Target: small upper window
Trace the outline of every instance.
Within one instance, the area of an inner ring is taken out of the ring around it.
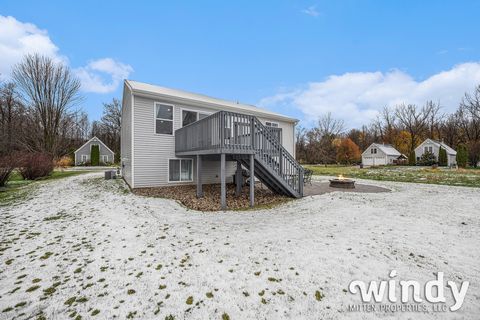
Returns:
[[[269,127],[273,127],[278,128],[279,126],[279,124],[274,122],[267,121],[266,123],[265,121],[265,125]]]
[[[155,103],[155,132],[158,134],[164,134],[173,135],[173,106],[159,103]]]
[[[371,154],[376,154],[377,153],[377,149],[376,148],[372,148],[371,150]]]
[[[182,127],[185,126],[186,126],[197,121],[205,118],[209,116],[209,114],[201,113],[193,111],[186,110],[182,110]]]

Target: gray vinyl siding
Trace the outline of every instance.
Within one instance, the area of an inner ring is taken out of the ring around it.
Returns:
[[[104,146],[105,145],[96,138],[93,138],[93,139],[80,148],[75,152],[75,164],[78,165],[82,164],[82,155],[87,155],[88,160],[86,161],[90,162],[91,150],[92,145],[99,145],[100,155],[100,162],[102,163],[106,161],[103,160],[103,156],[107,156],[108,161],[105,162],[111,163],[115,162],[114,161],[114,153]]]
[[[169,159],[179,158],[175,156],[175,135],[155,134],[155,117],[154,103],[159,102],[173,105],[173,132],[182,127],[182,109],[211,114],[218,112],[219,108],[210,108],[166,99],[134,94],[133,99],[133,171],[128,168],[130,164],[125,162],[124,176],[127,182],[134,188],[162,186],[196,182],[196,161],[193,157],[193,182],[169,182]],[[266,121],[277,122],[282,130],[282,143],[288,152],[294,155],[295,148],[294,135],[294,124],[286,122],[259,117],[260,121],[265,124]],[[204,159],[202,167],[202,182],[207,184],[220,182],[220,162]],[[125,114],[122,119],[122,160],[128,153],[128,149],[131,144],[129,131],[132,128],[126,125],[132,121],[129,117],[129,110],[123,110]],[[231,182],[236,169],[236,163],[232,161],[226,163],[226,172],[227,182]],[[128,105],[128,97],[124,97],[126,103],[124,105]],[[129,182],[133,176],[133,184]]]
[[[428,139],[427,139],[418,146],[415,150],[415,155],[417,159],[421,158],[424,153],[424,148],[428,146],[428,147],[432,146],[432,151],[438,161],[440,147],[438,144],[433,142]],[[451,154],[447,152],[447,165],[450,166],[456,165],[456,156],[455,154]]]
[[[126,182],[133,188],[132,173],[132,116],[132,96],[131,92],[125,84],[122,103],[121,131],[121,159],[122,175]]]
[[[174,135],[155,134],[154,107],[154,102],[159,102],[172,104],[171,102],[158,99],[152,99],[135,95],[134,98],[134,142],[134,188],[181,184],[183,182],[169,182],[169,159],[173,159],[177,158],[175,154],[175,139]],[[220,163],[217,161],[203,161],[202,174],[202,183],[219,183],[219,173]],[[216,110],[185,105],[174,104],[173,131],[181,127],[181,110],[185,109],[208,113],[214,113]],[[230,181],[235,171],[236,166],[235,162],[227,162],[227,181]],[[193,181],[184,183],[196,183],[196,161],[193,157]]]

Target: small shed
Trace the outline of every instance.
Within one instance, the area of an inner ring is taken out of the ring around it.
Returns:
[[[98,138],[95,136],[89,140],[79,148],[75,152],[75,165],[84,165],[89,164],[91,160],[91,156],[92,146],[97,145],[99,146],[100,156],[99,158],[100,164],[110,164],[114,162],[114,152]]]
[[[373,143],[362,153],[362,164],[366,166],[376,166],[381,165],[396,164],[397,160],[402,154],[391,145],[387,144]]]

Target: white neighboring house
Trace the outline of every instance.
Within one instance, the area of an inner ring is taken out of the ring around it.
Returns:
[[[105,164],[114,162],[114,152],[107,146],[98,138],[94,136],[74,152],[75,158],[75,165],[81,165],[87,163],[91,161],[91,150],[93,145],[98,145],[100,153],[99,162]]]
[[[372,143],[362,154],[362,164],[366,166],[376,166],[383,165],[394,164],[397,159],[403,155],[392,146],[387,144]]]
[[[237,103],[174,89],[167,88],[125,79],[122,103],[121,144],[121,161],[123,178],[131,188],[154,187],[183,184],[197,184],[197,197],[202,195],[202,184],[221,183],[223,187],[226,182],[232,181],[233,175],[240,172],[242,167],[251,171],[253,163],[255,177],[261,180],[274,191],[298,198],[303,192],[303,183],[299,184],[304,169],[295,161],[295,131],[296,119],[250,105]]]
[[[422,156],[425,152],[430,152],[434,154],[437,160],[438,160],[440,146],[441,147],[446,150],[447,156],[447,166],[456,166],[456,156],[457,152],[443,142],[438,141],[431,139],[427,139],[419,145],[415,150],[416,161],[419,161]]]

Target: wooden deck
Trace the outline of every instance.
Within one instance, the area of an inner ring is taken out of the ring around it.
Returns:
[[[282,145],[279,139],[281,132],[278,128],[266,127],[254,116],[225,111],[220,111],[175,131],[175,151],[177,156],[195,156],[197,160],[197,196],[202,196],[200,176],[202,168],[201,163],[204,156],[220,155],[220,170],[221,184],[224,185],[225,175],[225,164],[226,158],[237,160],[237,171],[241,170],[242,165],[248,169],[252,174],[263,182],[273,191],[294,197],[301,197],[303,193],[303,169]],[[252,207],[254,202],[253,183],[250,192]],[[222,191],[222,208],[225,202]]]

